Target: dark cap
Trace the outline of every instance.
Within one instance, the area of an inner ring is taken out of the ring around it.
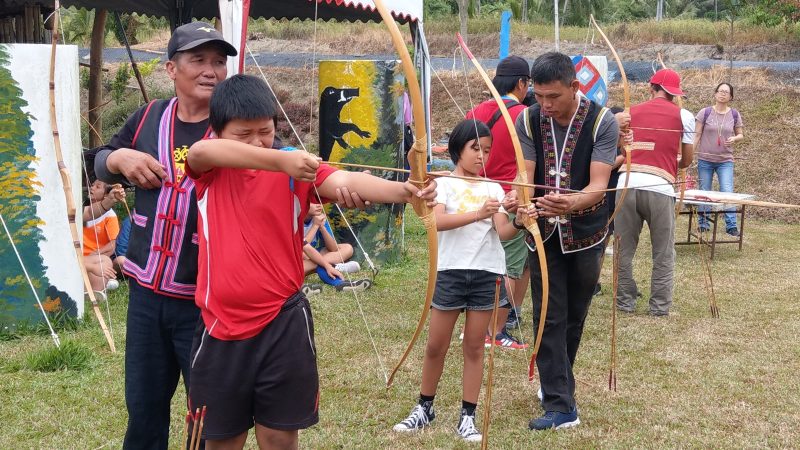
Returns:
[[[526,60],[518,56],[508,56],[500,61],[497,67],[495,75],[498,76],[526,77],[530,77],[530,68]]]
[[[194,22],[180,26],[174,30],[169,41],[167,49],[167,55],[170,60],[177,52],[186,51],[210,42],[218,42],[227,56],[236,56],[238,53],[235,47],[229,43],[223,38],[222,34],[211,25],[204,22]]]

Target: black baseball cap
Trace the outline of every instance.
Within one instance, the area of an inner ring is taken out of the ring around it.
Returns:
[[[190,50],[204,44],[211,42],[218,42],[227,56],[235,56],[239,53],[236,48],[225,40],[220,32],[215,29],[212,25],[204,22],[194,22],[180,26],[174,30],[169,41],[167,49],[167,55],[170,60],[178,52]]]
[[[498,65],[496,71],[495,76],[526,77],[530,77],[530,68],[526,60],[518,56],[511,55],[501,60]]]

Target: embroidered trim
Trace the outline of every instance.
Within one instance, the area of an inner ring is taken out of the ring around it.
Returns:
[[[548,186],[558,186],[562,188],[570,188],[570,178],[572,162],[572,157],[577,146],[578,140],[590,109],[591,103],[588,99],[580,98],[578,107],[567,131],[561,154],[559,158],[556,146],[554,128],[551,118],[546,117],[540,108],[539,126],[542,138],[542,144],[544,169],[544,184]],[[555,225],[547,220],[544,235],[549,237],[554,229]]]

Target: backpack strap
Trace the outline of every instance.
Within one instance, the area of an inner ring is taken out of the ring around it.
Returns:
[[[606,113],[610,111],[610,109],[605,107],[601,107],[601,109],[596,116],[592,131],[592,142],[595,143],[600,124],[602,120]]]
[[[491,130],[496,123],[502,115],[501,109],[497,110],[486,124],[490,130]],[[516,106],[521,104],[515,100],[511,99],[503,99],[507,109]]]
[[[704,107],[703,125],[705,126],[710,115],[711,111],[711,107],[706,107],[705,109]]]
[[[135,144],[137,140],[144,123],[152,107],[158,100],[152,100],[147,106],[143,114],[138,123],[135,133],[131,142],[131,148],[135,148]]]

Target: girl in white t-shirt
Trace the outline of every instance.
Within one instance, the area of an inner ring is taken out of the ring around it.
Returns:
[[[475,442],[482,438],[475,425],[475,411],[482,383],[485,335],[492,315],[497,280],[505,274],[505,256],[500,240],[512,239],[519,230],[510,222],[503,206],[511,208],[517,203],[513,196],[505,197],[503,189],[497,183],[441,177],[437,179],[437,204],[435,210],[438,233],[438,272],[430,319],[429,334],[424,357],[419,401],[406,419],[394,426],[394,430],[400,432],[416,431],[428,425],[435,417],[433,402],[456,321],[462,311],[466,312],[463,343],[462,407],[457,432],[463,440]],[[484,123],[470,119],[460,122],[452,131],[447,148],[455,165],[454,176],[478,177],[488,157],[492,141],[490,129]],[[507,304],[504,283],[500,282],[500,306]]]

